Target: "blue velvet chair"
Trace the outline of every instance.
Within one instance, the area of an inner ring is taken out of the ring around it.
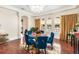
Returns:
[[[32,33],[32,31],[28,31],[28,35],[31,35]]]
[[[38,39],[37,40],[35,44],[35,49],[36,47],[39,51],[39,49],[44,49],[45,53],[46,53],[47,42],[47,38],[49,37],[45,36],[40,36],[36,38]]]
[[[24,35],[27,35],[28,34],[28,30],[26,29],[25,28]]]
[[[52,50],[53,46],[54,34],[55,33],[51,32],[50,37],[46,40],[48,41],[46,42],[51,44],[51,48]]]
[[[27,46],[28,44],[28,50],[29,52],[29,47],[30,45],[34,45],[36,43],[32,40],[34,39],[28,35],[25,35],[25,41]]]

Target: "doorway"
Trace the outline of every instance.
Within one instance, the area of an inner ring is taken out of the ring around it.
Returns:
[[[22,16],[21,19],[22,17],[21,21],[22,27],[21,28],[21,32],[24,33],[25,29],[28,29],[28,17],[26,16]]]
[[[35,28],[41,29],[40,28],[40,19],[35,19]]]

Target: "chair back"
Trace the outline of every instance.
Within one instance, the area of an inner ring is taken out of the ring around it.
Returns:
[[[54,33],[52,31],[50,37],[51,35],[50,40],[52,43],[54,38]]]
[[[27,29],[25,29],[24,34],[25,35],[29,34],[28,33]]]
[[[25,35],[25,41],[27,45],[28,43],[28,35]]]
[[[34,37],[30,37],[29,35],[25,35],[25,42],[27,45],[31,45],[35,42],[33,42]]]
[[[39,36],[38,38],[37,36],[37,40],[38,44],[37,47],[42,49],[46,48],[47,44],[47,38],[49,37],[45,36]]]
[[[31,35],[32,33],[32,31],[28,31],[28,35]]]

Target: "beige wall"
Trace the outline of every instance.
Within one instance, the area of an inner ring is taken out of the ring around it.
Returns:
[[[32,15],[27,12],[19,10],[19,11],[12,10],[8,8],[2,7],[0,7],[0,30],[2,30],[8,33],[9,34],[8,38],[10,39],[8,40],[13,40],[19,38],[20,38],[21,30],[21,26],[22,26],[21,21],[22,17],[21,19],[22,16],[27,16],[28,18],[28,29],[29,29],[34,26],[34,24],[33,17],[31,16]]]
[[[12,40],[13,38],[17,38],[18,34],[17,36],[18,32],[17,34],[18,30],[18,23],[17,22],[18,20],[16,12],[6,9],[2,8],[0,8],[0,20],[1,28],[0,29],[8,33],[10,35],[7,37],[10,37],[8,38]]]

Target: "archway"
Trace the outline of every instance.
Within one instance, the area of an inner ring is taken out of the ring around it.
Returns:
[[[26,16],[22,16],[21,19],[22,28],[21,26],[21,32],[24,33],[25,29],[28,29],[28,17]]]

